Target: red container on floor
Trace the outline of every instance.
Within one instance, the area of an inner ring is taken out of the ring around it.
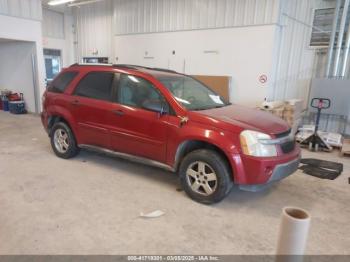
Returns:
[[[23,93],[10,93],[12,94],[8,95],[8,100],[11,101],[19,101],[23,100]]]

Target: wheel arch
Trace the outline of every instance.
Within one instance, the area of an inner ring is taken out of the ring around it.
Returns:
[[[50,137],[51,135],[51,130],[54,125],[55,124],[59,122],[64,122],[72,131],[75,137],[75,132],[72,125],[71,124],[67,117],[63,116],[60,114],[54,114],[50,116],[49,115],[48,122],[48,133]]]
[[[205,149],[212,150],[216,152],[220,155],[227,165],[231,174],[231,178],[233,179],[234,178],[233,169],[229,160],[229,158],[227,154],[218,146],[213,143],[204,140],[190,139],[182,142],[181,142],[177,148],[175,156],[174,168],[175,172],[177,172],[179,168],[181,162],[186,155],[196,150],[201,149]]]

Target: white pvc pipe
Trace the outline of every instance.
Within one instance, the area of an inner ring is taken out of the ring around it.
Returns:
[[[329,77],[330,75],[331,67],[333,59],[333,52],[335,41],[337,28],[339,15],[341,6],[342,0],[337,0],[334,15],[332,29],[332,33],[331,33],[329,45],[328,50],[327,64],[326,71],[326,77]]]
[[[343,44],[343,38],[344,36],[346,19],[350,2],[350,0],[345,0],[342,16],[337,42],[337,46],[336,51],[334,63],[333,73],[333,77],[338,76],[339,64],[342,46]]]
[[[341,72],[341,77],[345,77],[346,72],[347,68],[349,54],[350,44],[350,22],[349,25],[346,38],[343,57],[343,62]]]
[[[310,222],[311,218],[308,212],[300,208],[294,207],[285,207],[282,211],[281,221],[278,241],[277,246],[277,255],[303,255],[305,250],[309,230]]]

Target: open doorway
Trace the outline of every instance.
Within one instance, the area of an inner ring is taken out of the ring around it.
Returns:
[[[47,82],[51,82],[57,74],[61,71],[62,67],[61,50],[53,49],[44,49],[45,71],[46,69],[46,80]]]
[[[21,41],[6,39],[0,39],[0,60],[2,64],[0,72],[0,90],[9,90],[15,93],[23,93],[27,111],[39,113],[39,103],[38,90],[36,90],[37,72],[35,67],[36,59],[36,50],[34,42]]]

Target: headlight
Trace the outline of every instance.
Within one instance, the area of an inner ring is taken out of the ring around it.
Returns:
[[[242,149],[244,154],[252,156],[261,157],[268,157],[277,156],[277,152],[276,147],[275,145],[270,145],[265,143],[261,143],[261,141],[272,139],[269,135],[255,131],[247,130],[241,132],[240,137],[240,141]]]

